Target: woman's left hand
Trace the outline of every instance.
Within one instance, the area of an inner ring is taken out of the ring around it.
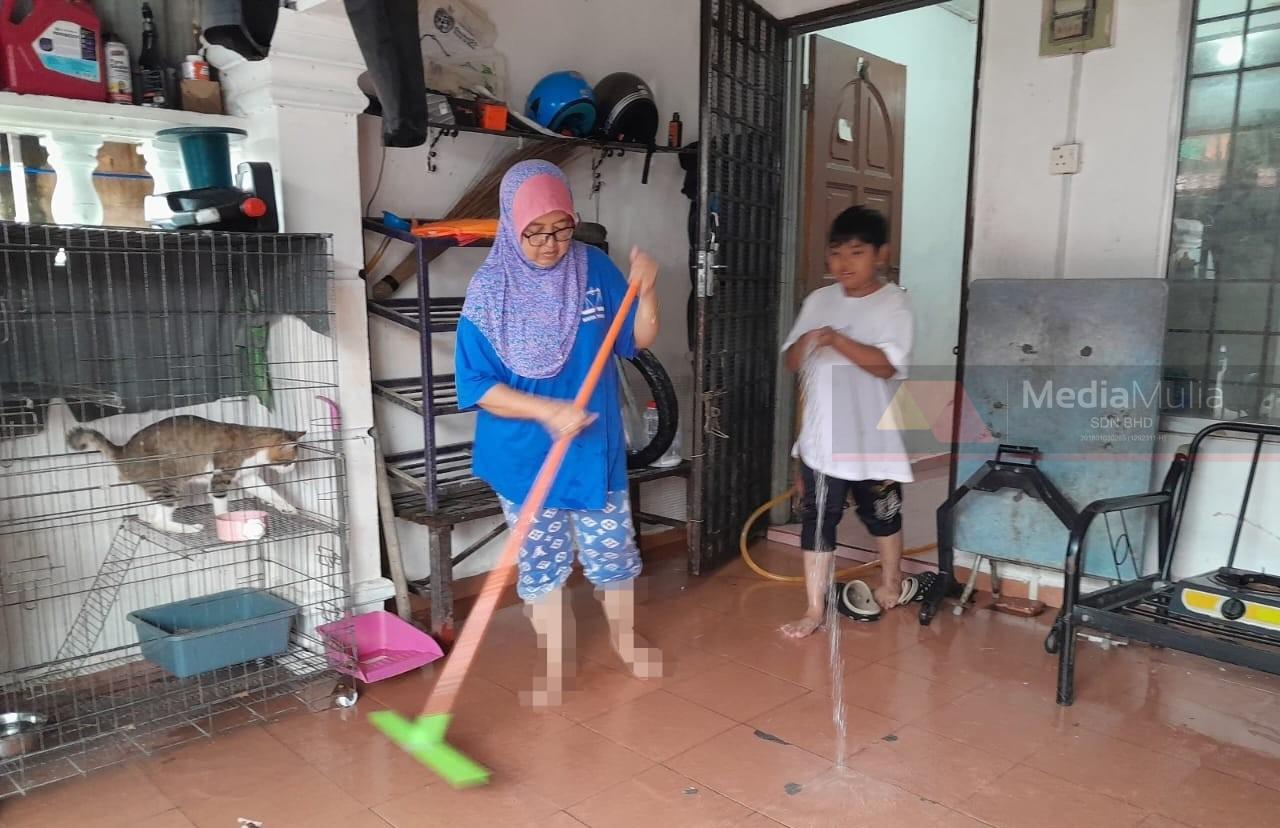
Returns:
[[[642,297],[650,294],[654,288],[658,272],[658,266],[655,260],[638,247],[633,247],[631,253],[631,266],[629,282],[639,281],[639,293]]]

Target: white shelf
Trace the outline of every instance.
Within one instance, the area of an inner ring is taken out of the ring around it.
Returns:
[[[149,138],[162,129],[185,126],[244,128],[244,120],[235,116],[216,115],[102,102],[0,92],[0,131],[22,131],[30,134],[77,133],[99,135],[109,140],[114,139],[137,142]]]

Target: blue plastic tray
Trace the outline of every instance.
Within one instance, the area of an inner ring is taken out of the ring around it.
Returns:
[[[188,600],[136,611],[126,617],[137,629],[143,657],[181,679],[235,664],[279,654],[287,650],[293,619],[300,611],[300,607],[268,592],[246,588],[242,588]]]

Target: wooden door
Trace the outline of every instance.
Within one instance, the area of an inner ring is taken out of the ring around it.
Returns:
[[[889,277],[897,283],[900,245],[906,81],[906,67],[822,36],[813,36],[810,43],[809,75],[803,98],[807,112],[802,257],[800,275],[802,291],[798,299],[831,281],[825,273],[826,235],[833,219],[849,206],[866,205],[881,211],[889,220],[891,252]]]

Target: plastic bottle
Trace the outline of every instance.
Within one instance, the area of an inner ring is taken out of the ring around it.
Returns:
[[[182,66],[182,78],[185,80],[210,80],[210,66],[200,55],[187,55]]]
[[[677,148],[681,146],[683,141],[682,130],[683,126],[678,112],[676,112],[669,124],[668,131],[668,139],[667,146],[671,148]]]
[[[113,103],[134,104],[131,64],[128,47],[113,34],[106,36],[105,57],[108,100]]]
[[[648,402],[644,416],[647,441],[651,443],[657,434],[659,429],[659,414],[656,402],[652,400]]]

